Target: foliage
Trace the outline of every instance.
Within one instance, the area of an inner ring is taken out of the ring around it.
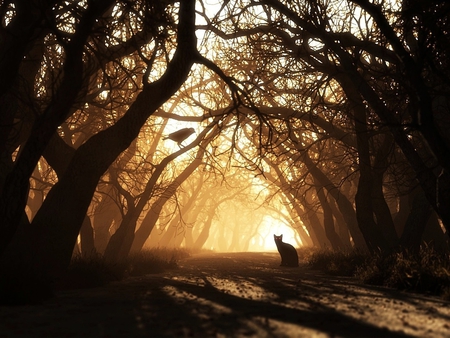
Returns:
[[[182,249],[171,249],[157,248],[143,251],[129,256],[126,261],[119,263],[110,263],[99,255],[84,256],[80,255],[74,257],[65,275],[59,282],[57,286],[58,289],[72,289],[98,287],[103,286],[112,281],[121,280],[130,276],[141,276],[147,274],[163,272],[168,269],[176,268],[179,260],[189,256],[189,251]]]
[[[368,255],[359,251],[336,252],[326,249],[318,250],[311,253],[306,261],[308,266],[312,269],[318,269],[334,275],[354,276],[358,267],[364,265],[368,257]]]
[[[138,276],[147,274],[164,272],[166,270],[176,268],[177,264],[180,259],[188,257],[190,254],[189,250],[179,248],[175,249],[158,248],[156,249],[144,250],[139,253],[130,255],[127,261],[126,274],[130,276]]]
[[[443,296],[448,299],[450,295],[450,257],[448,252],[444,253],[438,252],[426,246],[422,246],[418,253],[413,253],[406,250],[390,254],[384,256],[380,254],[374,255],[367,260],[366,264],[358,267],[355,275],[364,283],[378,285],[416,292]]]
[[[332,274],[350,276],[354,276],[362,282],[366,284],[377,285],[415,292],[436,295],[440,296],[446,299],[450,299],[450,254],[447,252],[439,252],[427,246],[422,246],[417,253],[404,250],[384,255],[380,253],[372,254],[365,254],[353,251],[348,253],[334,252],[327,250],[317,251],[310,255],[307,263],[310,268],[322,270]]]

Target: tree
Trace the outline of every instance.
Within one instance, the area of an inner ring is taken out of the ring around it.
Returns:
[[[441,68],[441,51],[446,51],[442,34],[428,24],[430,17],[434,18],[441,30],[447,31],[448,20],[442,15],[449,7],[438,1],[432,3],[431,8],[422,4],[414,5],[410,2],[370,2],[366,0],[348,2],[338,1],[307,1],[303,3],[286,3],[275,0],[263,0],[247,6],[223,6],[221,14],[208,21],[207,26],[219,37],[227,40],[228,45],[247,43],[244,53],[260,56],[265,61],[258,64],[256,73],[248,68],[239,74],[254,86],[255,91],[264,88],[266,93],[270,93],[270,105],[296,107],[299,101],[294,95],[299,93],[305,103],[298,111],[320,116],[326,112],[342,111],[353,124],[357,141],[358,161],[361,184],[357,196],[357,212],[359,223],[372,250],[381,246],[387,249],[398,244],[386,202],[380,199],[380,172],[375,166],[373,154],[382,143],[375,142],[377,133],[389,131],[396,143],[415,172],[417,181],[445,225],[449,216],[443,205],[447,203],[447,172],[448,145],[436,119],[443,122],[442,115],[445,110],[441,93],[447,90],[446,75],[437,77],[437,69],[448,72]],[[269,82],[277,71],[282,79]],[[435,168],[436,164],[442,169],[438,180]],[[371,186],[371,177],[378,176],[373,182],[378,186]],[[256,16],[258,25],[250,23]],[[443,204],[436,203],[436,195]],[[382,235],[377,231],[383,227]],[[240,54],[236,48],[233,54]],[[283,58],[276,59],[282,53]]]
[[[177,33],[178,46],[163,75],[154,82],[144,82],[142,89],[123,116],[114,124],[92,136],[76,150],[65,172],[48,194],[45,200],[32,222],[31,227],[27,227],[9,248],[8,255],[15,255],[19,252],[27,258],[23,261],[32,262],[44,275],[55,276],[68,265],[77,236],[99,179],[121,152],[125,150],[137,136],[142,126],[150,115],[178,89],[187,77],[192,65],[198,56],[195,33],[195,1],[182,1],[179,7],[179,19]],[[51,137],[62,120],[62,112],[70,109],[82,85],[82,70],[83,63],[82,52],[89,33],[95,34],[91,27],[108,6],[104,5],[102,12],[95,6],[86,10],[86,23],[82,20],[78,25],[83,29],[70,40],[67,48],[77,49],[72,53],[67,53],[67,57],[74,61],[66,61],[65,66],[70,67],[72,62],[76,63],[64,73],[68,78],[61,83],[59,90],[66,94],[53,102],[63,105],[56,109],[51,104],[41,119],[46,123],[35,122],[35,128],[27,142],[30,146],[29,150],[21,153],[32,155],[36,160],[19,156],[3,191],[2,211],[2,224],[8,236],[3,237],[3,250],[15,232],[18,223],[16,214],[12,215],[8,208],[14,201],[7,201],[6,196],[20,188],[22,196],[27,190],[24,184],[18,184],[15,177],[22,183],[30,175],[19,169],[21,163],[28,168],[33,167]],[[23,204],[16,201],[12,208],[20,213],[20,208]],[[71,79],[69,75],[81,78]],[[70,86],[68,92],[63,86]]]
[[[214,121],[198,135],[195,141],[164,158],[156,167],[150,179],[147,183],[144,190],[136,204],[132,200],[128,205],[128,211],[124,217],[119,227],[111,238],[105,250],[104,255],[106,259],[114,262],[126,259],[130,251],[135,240],[135,232],[139,216],[147,203],[155,188],[156,183],[167,164],[194,147],[198,145],[199,149],[195,158],[175,180],[166,188],[164,193],[155,203],[156,208],[150,208],[150,217],[154,219],[158,219],[159,213],[165,201],[173,195],[180,184],[191,175],[194,170],[202,163],[204,154],[207,146],[219,129],[215,126],[218,121]],[[208,135],[206,134],[214,127],[216,128]],[[152,229],[149,229],[147,238]],[[141,233],[141,238],[145,237]]]
[[[26,8],[20,0],[1,3],[2,36],[0,56],[0,260],[5,264],[13,257],[27,264],[30,271],[40,271],[44,279],[56,277],[67,266],[81,229],[83,249],[90,250],[93,240],[101,253],[106,246],[111,230],[116,230],[107,252],[115,260],[120,252],[128,253],[136,233],[142,233],[134,249],[139,250],[155,228],[163,229],[162,217],[191,202],[194,208],[179,217],[204,226],[186,228],[185,245],[204,245],[236,249],[246,248],[252,236],[256,237],[265,217],[260,213],[253,223],[247,211],[241,213],[249,227],[243,231],[238,218],[227,214],[229,228],[220,228],[217,221],[224,218],[223,207],[238,208],[237,199],[257,194],[257,204],[280,208],[282,212],[271,211],[272,218],[288,215],[299,224],[300,235],[319,246],[331,244],[337,250],[352,243],[358,248],[389,251],[399,245],[417,248],[428,229],[438,235],[440,229],[429,208],[415,217],[404,196],[415,198],[414,205],[426,199],[446,229],[450,230],[450,180],[448,98],[448,12],[450,5],[444,2],[343,0],[284,2],[276,0],[226,1],[211,14],[206,3],[193,1],[99,0],[84,2],[60,1],[31,1]],[[198,186],[183,194],[178,187],[189,185],[171,180],[182,172],[156,163],[170,162],[172,151],[160,151],[159,142],[166,124],[159,119],[173,116],[169,101],[181,114],[178,121],[216,124],[217,137],[200,159],[182,173],[185,180],[201,164],[233,183],[251,182],[262,189],[249,188],[227,202],[207,204],[215,216],[205,215],[194,198],[210,196]],[[198,46],[196,35],[203,28],[205,38]],[[100,210],[111,210],[111,217],[102,217]],[[230,243],[215,241],[220,235],[230,239]],[[172,245],[182,245],[183,239],[177,238]],[[200,15],[203,25],[195,25]],[[236,169],[249,171],[237,175]]]

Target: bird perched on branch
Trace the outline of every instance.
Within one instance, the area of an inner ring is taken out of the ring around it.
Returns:
[[[182,142],[195,132],[194,128],[185,128],[181,129],[172,133],[168,134],[168,136],[164,137],[163,140],[169,139],[174,141],[178,143],[177,144],[181,146],[181,142]]]

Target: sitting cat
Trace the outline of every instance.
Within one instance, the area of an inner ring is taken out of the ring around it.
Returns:
[[[277,236],[274,233],[274,238],[276,245],[281,257],[281,262],[280,266],[284,266],[297,267],[298,265],[298,255],[296,249],[291,245],[282,241],[282,239],[283,235]]]

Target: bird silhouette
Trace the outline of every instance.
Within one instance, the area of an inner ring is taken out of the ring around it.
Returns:
[[[182,142],[195,132],[194,128],[185,128],[181,129],[172,133],[168,134],[168,136],[164,137],[163,140],[169,139],[173,141],[177,142],[177,144],[181,146],[181,142]]]

